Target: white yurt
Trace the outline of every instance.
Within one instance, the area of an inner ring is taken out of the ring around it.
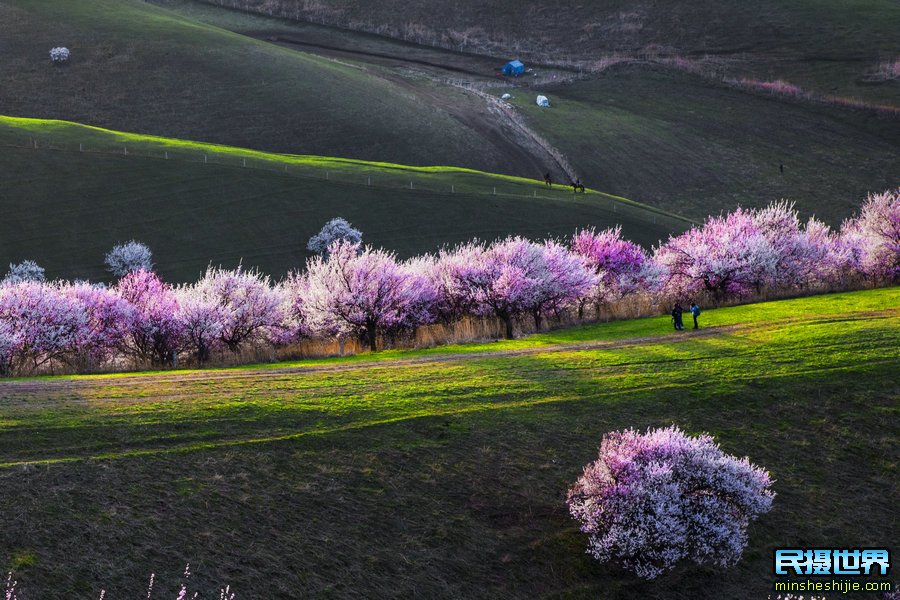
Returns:
[[[538,95],[536,99],[536,104],[541,107],[549,107],[550,105],[549,100],[546,96],[540,95]]]

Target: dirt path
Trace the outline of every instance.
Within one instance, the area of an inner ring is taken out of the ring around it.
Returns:
[[[11,380],[0,384],[0,400],[5,394],[15,395],[43,390],[49,391],[72,390],[102,386],[107,384],[118,387],[132,385],[146,385],[148,377],[159,383],[170,383],[182,381],[216,381],[242,379],[276,378],[309,374],[335,373],[380,368],[387,368],[456,362],[489,358],[507,358],[541,354],[610,349],[656,344],[663,342],[675,344],[717,336],[741,329],[737,326],[721,326],[686,332],[678,336],[649,336],[617,340],[580,342],[495,351],[457,352],[384,360],[363,360],[338,363],[307,364],[300,366],[278,366],[255,368],[234,368],[199,371],[155,373],[136,373],[132,375],[115,376],[108,379],[87,377],[83,378],[35,379]]]
[[[477,89],[445,83],[451,78],[464,75],[478,81],[482,85],[490,85],[489,74],[501,61],[487,57],[465,56],[466,66],[461,66],[454,61],[438,62],[410,56],[399,57],[386,53],[305,40],[300,34],[287,34],[283,32],[250,31],[241,33],[267,42],[337,60],[351,60],[379,67],[374,74],[428,101],[431,106],[446,113],[487,140],[501,155],[505,156],[513,174],[538,180],[549,170],[560,183],[579,178],[574,168],[556,148],[529,127],[513,108],[500,100]],[[473,110],[469,105],[453,101],[456,93],[465,93],[484,103],[483,110]],[[412,70],[418,75],[425,75],[431,86],[401,74],[400,69]]]

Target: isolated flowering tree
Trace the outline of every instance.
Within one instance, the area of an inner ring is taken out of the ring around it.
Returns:
[[[66,294],[59,284],[26,281],[20,283],[0,286],[0,322],[6,323],[7,335],[7,361],[11,368],[34,370],[53,361],[67,361],[76,353],[80,339],[84,339],[87,320],[83,305]]]
[[[152,254],[148,246],[139,242],[133,240],[126,243],[114,246],[111,250],[105,257],[105,262],[108,271],[116,277],[123,277],[129,273],[139,270],[153,271]]]
[[[182,331],[177,316],[178,303],[172,288],[151,271],[140,269],[131,272],[120,279],[115,288],[116,293],[133,307],[134,311],[128,333],[122,343],[121,349],[124,353],[140,360],[148,360],[155,364],[164,364],[170,360],[180,347]]]
[[[209,268],[204,275],[193,287],[193,292],[200,303],[219,307],[220,341],[230,350],[237,353],[244,344],[271,340],[274,331],[280,328],[283,319],[282,306],[282,299],[278,288],[272,286],[269,277],[261,274],[257,271],[248,271],[239,267],[232,270],[217,268]],[[199,309],[200,304],[194,303],[191,308]]]
[[[302,312],[301,321],[307,331],[340,338],[353,335],[365,339],[371,351],[377,351],[377,337],[408,321],[410,312],[418,305],[418,291],[408,273],[389,252],[339,240],[330,245],[327,258],[320,256],[314,257],[307,262],[307,269],[300,283],[294,288],[299,295],[295,303]]]
[[[579,304],[579,318],[583,317],[584,308],[587,302],[592,302],[598,306],[620,300],[624,297],[642,288],[644,283],[645,268],[648,258],[645,252],[640,246],[622,238],[620,226],[597,232],[593,229],[581,230],[574,235],[570,243],[571,250],[582,259],[584,265],[596,276],[595,283],[590,292],[584,296]]]
[[[875,285],[880,281],[889,283],[900,279],[900,189],[869,195],[858,216],[845,222],[842,227],[841,234],[844,242],[854,253],[858,270]]]
[[[329,249],[333,243],[339,240],[353,244],[360,244],[362,240],[362,232],[352,226],[349,222],[342,218],[335,218],[325,224],[317,234],[310,238],[307,245],[307,249],[316,254],[327,256]]]
[[[70,57],[70,52],[68,48],[64,47],[55,47],[50,50],[49,54],[51,61],[55,64],[60,64],[64,63],[68,61]]]
[[[32,260],[25,260],[17,264],[9,263],[9,270],[3,281],[5,283],[17,283],[26,281],[41,282],[45,281],[45,270]]]
[[[569,491],[567,500],[571,515],[580,522],[582,531],[589,534],[588,553],[600,561],[616,561],[643,578],[653,579],[685,560],[725,567],[736,564],[747,542],[748,523],[770,510],[774,495],[769,473],[744,459],[725,454],[708,434],[690,437],[675,426],[663,429],[651,429],[642,434],[632,429],[605,434],[601,443],[598,460],[586,466],[583,474]]]

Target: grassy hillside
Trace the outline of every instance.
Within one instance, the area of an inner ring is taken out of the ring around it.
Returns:
[[[454,165],[539,178],[545,165],[536,163],[514,143],[509,143],[480,100],[454,89],[441,90],[439,100],[472,116],[465,122],[434,101],[434,94],[427,88],[416,91],[390,82],[362,68],[275,46],[189,19],[140,0],[11,0],[0,3],[0,37],[4,59],[0,64],[0,106],[4,115],[63,119],[129,131],[235,145],[273,151],[347,157],[420,165]],[[47,57],[50,48],[61,44],[70,48],[73,56],[67,66],[53,67]]]
[[[782,77],[823,92],[846,94],[900,104],[900,80],[876,85],[866,81],[867,72],[881,60],[897,58],[896,30],[900,27],[900,5],[891,0],[762,0],[751,4],[730,0],[705,0],[654,2],[643,0],[601,0],[592,2],[517,0],[447,2],[396,0],[369,2],[361,0],[206,0],[210,3],[376,32],[393,37],[510,57],[517,54],[543,61],[571,60],[587,63],[610,53],[639,54],[649,51],[693,56],[710,55],[727,62],[732,72],[758,77]]]
[[[366,242],[396,251],[402,256],[434,251],[441,246],[474,238],[492,239],[514,233],[533,237],[566,236],[585,226],[606,227],[621,223],[626,234],[648,246],[689,225],[686,221],[658,210],[596,192],[575,195],[570,188],[547,189],[541,182],[448,167],[421,168],[318,157],[268,154],[255,151],[96,129],[71,123],[0,117],[0,172],[9,173],[0,192],[4,215],[0,222],[0,265],[30,257],[47,268],[49,277],[83,277],[103,280],[103,254],[115,243],[135,238],[151,245],[159,271],[170,280],[194,279],[208,263],[256,266],[276,276],[304,264],[307,240],[329,219],[341,215],[363,230]]]
[[[359,359],[203,372],[49,378],[0,382],[0,460],[3,569],[15,569],[23,598],[95,597],[102,585],[110,598],[137,597],[154,571],[158,596],[174,598],[179,574],[189,560],[199,590],[228,582],[241,598],[353,597],[558,598],[765,598],[771,589],[771,549],[782,546],[880,546],[900,537],[896,506],[900,395],[897,348],[900,341],[900,291],[896,288],[704,311],[700,332],[674,334],[665,317],[584,327],[504,343],[389,355],[376,364]],[[584,552],[586,540],[566,513],[563,494],[595,454],[600,437],[609,430],[675,424],[691,432],[711,431],[726,450],[770,468],[778,495],[772,512],[750,527],[750,544],[740,564],[726,571],[685,565],[676,573],[647,584],[613,566],[596,565]]]
[[[589,80],[540,88],[551,100],[552,108],[543,110],[534,105],[533,94],[518,93],[513,101],[527,116],[530,124],[567,155],[592,186],[699,219],[738,206],[761,206],[781,197],[793,200],[804,215],[814,214],[835,226],[855,210],[867,193],[898,186],[900,174],[900,118],[879,117],[873,113],[788,100],[713,84],[693,75],[636,66],[615,68]]]
[[[649,64],[618,65],[598,74],[582,76],[564,70],[536,67],[539,76],[515,81],[522,89],[494,88],[495,95],[512,91],[516,107],[527,116],[527,123],[566,155],[580,176],[598,188],[699,219],[739,205],[760,206],[781,198],[793,199],[805,215],[815,214],[836,226],[853,212],[867,192],[895,187],[900,169],[900,119],[857,110],[736,89],[710,79]],[[427,86],[428,78],[467,79],[487,88],[498,83],[491,75],[502,59],[465,54],[368,35],[361,35],[312,24],[300,24],[215,7],[192,0],[154,0],[188,18],[235,31],[363,65],[388,77],[399,77],[412,86]],[[536,93],[545,93],[552,99],[552,110],[540,110],[533,104]],[[419,75],[418,79],[399,76],[409,71]],[[744,72],[733,69],[729,74],[735,78]],[[786,170],[783,176],[778,167],[783,161]],[[829,63],[836,74],[839,64]],[[796,39],[799,51],[804,38]],[[782,55],[777,64],[787,64]]]

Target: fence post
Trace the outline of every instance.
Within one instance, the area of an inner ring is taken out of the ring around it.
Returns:
[[[371,186],[371,177],[367,177],[367,186]]]
[[[455,185],[452,184],[451,187],[451,193],[455,193]]]
[[[83,152],[83,143],[79,143],[79,152]]]
[[[414,189],[413,183],[414,182],[410,181],[410,189]]]
[[[496,195],[497,191],[496,192],[496,187],[494,187],[493,190],[493,195]]]
[[[204,155],[204,163],[207,163],[208,161],[208,157],[205,153]]]
[[[127,145],[124,145],[123,148],[123,155],[126,156],[127,156]]]
[[[241,166],[246,167],[246,158],[243,158],[243,165]]]

